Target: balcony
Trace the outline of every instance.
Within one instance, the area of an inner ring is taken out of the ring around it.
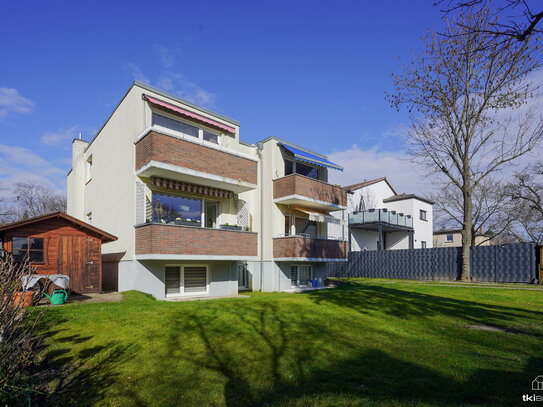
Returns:
[[[318,238],[294,235],[294,236],[277,237],[273,239],[273,255],[275,261],[347,261],[347,242],[343,241]]]
[[[209,142],[204,142],[198,139],[188,140],[190,136],[174,135],[162,130],[151,129],[139,139],[136,145],[136,174],[141,177],[158,177],[226,190],[236,193],[244,192],[256,188],[257,178],[257,161],[242,153],[227,149]]]
[[[336,186],[298,174],[291,174],[273,181],[273,192],[274,202],[287,205],[298,205],[310,208],[327,211],[334,211],[346,208],[347,195],[347,191],[340,187]]]
[[[369,230],[378,230],[380,226],[384,232],[389,232],[407,230],[413,229],[413,219],[411,215],[407,215],[394,211],[390,211],[386,209],[370,209],[370,210],[349,214],[349,224],[351,227]]]
[[[148,223],[136,226],[136,260],[190,260],[194,259],[217,260],[257,260],[257,233],[180,225]]]

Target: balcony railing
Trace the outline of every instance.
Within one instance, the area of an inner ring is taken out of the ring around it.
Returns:
[[[345,261],[347,258],[347,242],[342,240],[320,238],[296,235],[276,237],[273,240],[273,255],[275,260],[295,260],[328,261]]]
[[[257,233],[234,230],[229,230],[170,224],[147,223],[136,226],[136,255],[138,259],[194,259],[201,257],[210,260],[218,260],[225,259],[238,260],[257,258]]]
[[[275,203],[290,204],[295,204],[327,210],[336,210],[345,208],[347,197],[347,191],[341,187],[332,185],[322,181],[313,179],[299,174],[291,174],[273,181],[274,187],[273,195]]]
[[[413,227],[413,219],[411,215],[407,215],[394,211],[390,211],[386,209],[371,209],[365,211],[349,214],[349,224],[363,224],[376,223],[380,222],[402,227],[411,228]]]

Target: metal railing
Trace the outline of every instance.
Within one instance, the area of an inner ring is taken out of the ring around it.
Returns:
[[[396,211],[391,211],[387,209],[372,209],[364,211],[349,214],[349,224],[356,224],[373,223],[382,222],[394,225],[413,228],[413,219],[411,215],[406,215]]]

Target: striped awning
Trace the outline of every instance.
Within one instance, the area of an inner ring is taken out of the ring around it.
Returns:
[[[218,198],[230,199],[233,197],[233,193],[230,191],[220,189],[206,186],[192,184],[173,180],[156,177],[151,177],[151,181],[152,185],[181,192],[184,192],[213,197]]]

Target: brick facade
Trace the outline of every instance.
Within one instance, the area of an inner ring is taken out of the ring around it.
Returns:
[[[347,192],[345,189],[320,181],[316,180],[297,174],[292,174],[273,181],[274,185],[274,199],[284,197],[295,194],[314,199],[342,206],[346,206],[347,198]]]
[[[252,232],[235,231],[175,225],[147,224],[136,227],[136,254],[168,254],[214,256],[257,256],[257,234]]]
[[[343,241],[307,238],[305,237],[293,236],[289,237],[273,238],[273,254],[274,258],[291,258],[295,257],[304,258],[333,259],[347,259],[347,242]]]
[[[257,184],[257,162],[252,160],[231,154],[184,140],[158,133],[153,131],[149,133],[136,143],[136,171],[152,160],[183,167],[250,183]]]

